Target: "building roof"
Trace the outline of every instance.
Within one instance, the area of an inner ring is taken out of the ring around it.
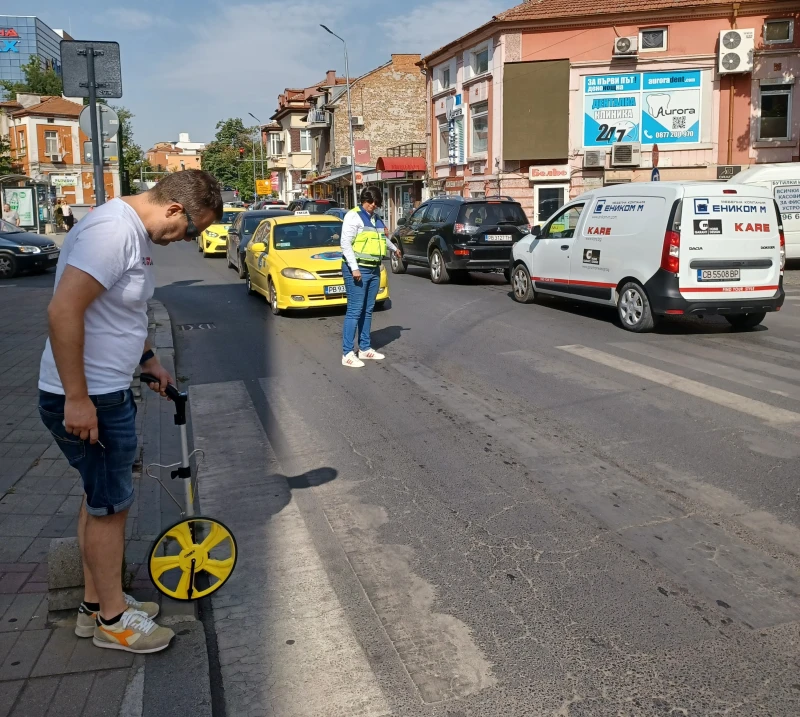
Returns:
[[[18,101],[14,100],[4,101],[0,102],[0,108],[3,108],[7,110],[13,111],[21,109],[22,105]]]
[[[52,116],[68,117],[76,119],[80,116],[83,106],[60,97],[43,97],[40,103],[18,110],[13,113],[15,117],[19,117],[27,115]]]
[[[668,9],[675,10],[716,6],[732,6],[730,0],[527,0],[521,4],[496,15],[495,19],[501,21],[516,21],[603,15]],[[770,0],[746,0],[741,4],[753,4]]]

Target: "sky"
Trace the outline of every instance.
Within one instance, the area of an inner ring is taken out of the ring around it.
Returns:
[[[351,76],[356,77],[388,61],[391,53],[420,53],[424,55],[490,20],[493,15],[518,3],[513,0],[360,0],[299,0],[288,3],[274,0],[218,3],[205,0],[143,0],[136,5],[94,0],[66,4],[61,0],[26,0],[23,13],[36,16],[52,28],[64,28],[77,40],[119,41],[121,47],[123,98],[111,102],[128,107],[134,114],[134,139],[146,150],[156,142],[177,140],[178,132],[189,132],[193,141],[212,141],[218,120],[240,116],[246,124],[256,125],[249,112],[266,123],[277,107],[277,96],[287,87],[306,87],[322,80],[329,68],[345,75],[342,43],[319,28],[321,22],[348,41]]]

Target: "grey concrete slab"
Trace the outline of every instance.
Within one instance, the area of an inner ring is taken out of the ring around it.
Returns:
[[[78,642],[78,638],[74,634],[74,626],[60,627],[52,630],[48,640],[31,672],[31,677],[39,677],[64,674],[70,672],[68,668],[73,653]]]
[[[34,539],[30,537],[7,537],[0,541],[0,562],[13,562],[19,560],[32,544]]]
[[[96,677],[96,673],[88,673],[84,674],[75,674],[62,676],[47,713],[47,717],[91,717],[86,711],[86,703]]]
[[[125,692],[126,687],[131,675],[129,670],[107,670],[97,674],[93,683],[84,708],[84,714],[88,717],[117,717]]]
[[[5,537],[37,537],[49,520],[46,516],[28,514],[30,515],[8,514],[0,527],[0,533]]]
[[[50,630],[28,630],[19,634],[17,639],[0,667],[0,680],[11,680],[28,678],[50,634]]]
[[[127,668],[133,664],[134,654],[118,650],[97,648],[90,639],[76,639],[76,644],[67,666],[67,671],[72,672]]]
[[[0,620],[0,632],[13,632],[22,631],[28,629],[30,621],[38,614],[38,610],[42,603],[43,599],[42,594],[18,594],[14,598],[10,606],[8,607]]]
[[[0,717],[9,717],[14,704],[25,685],[25,680],[16,680],[18,681],[0,682]]]
[[[19,696],[17,703],[11,713],[12,717],[45,717],[58,688],[59,678],[55,677],[27,680],[24,688]]]

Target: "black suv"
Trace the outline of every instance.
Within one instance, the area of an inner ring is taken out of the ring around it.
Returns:
[[[432,282],[439,284],[445,283],[471,271],[481,272],[502,270],[509,281],[508,268],[513,244],[530,232],[530,224],[519,202],[507,197],[472,199],[448,196],[431,199],[421,205],[408,217],[399,220],[393,239],[400,249],[402,257],[391,256],[392,273],[400,274],[405,272],[409,264],[429,267]]]
[[[338,202],[330,199],[321,199],[302,198],[291,201],[287,209],[293,213],[300,212],[307,212],[310,214],[324,214],[329,210],[339,206]]]

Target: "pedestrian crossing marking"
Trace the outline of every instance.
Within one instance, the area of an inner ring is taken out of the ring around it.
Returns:
[[[800,424],[800,414],[755,400],[690,379],[581,345],[564,345],[557,348],[571,354],[687,394],[752,416],[774,425]]]

